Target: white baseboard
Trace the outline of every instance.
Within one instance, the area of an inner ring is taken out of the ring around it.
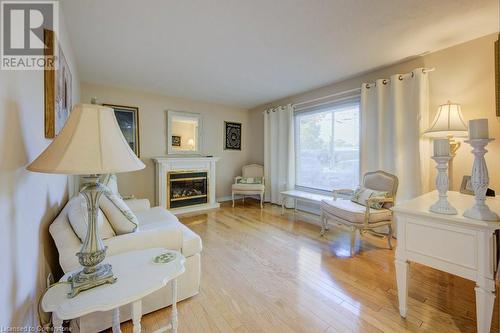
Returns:
[[[224,197],[219,197],[217,198],[217,202],[222,202],[231,201],[232,199],[232,197],[230,196],[222,196]]]

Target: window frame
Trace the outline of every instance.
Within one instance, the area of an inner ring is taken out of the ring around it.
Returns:
[[[330,195],[335,188],[328,190],[301,185],[297,185],[298,175],[298,161],[300,148],[299,137],[298,133],[301,133],[298,129],[299,123],[298,118],[302,115],[308,115],[325,112],[332,109],[346,107],[350,105],[356,105],[358,108],[358,129],[359,127],[358,136],[359,139],[358,154],[359,165],[358,170],[358,179],[361,183],[361,135],[362,131],[361,124],[361,102],[360,95],[356,95],[348,98],[343,98],[329,102],[294,110],[293,118],[294,118],[293,124],[295,136],[294,137],[294,153],[295,173],[294,177],[295,183],[294,187],[296,190],[313,193],[326,195]],[[333,113],[336,111],[330,111]]]

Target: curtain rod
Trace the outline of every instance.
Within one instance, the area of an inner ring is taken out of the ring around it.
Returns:
[[[356,92],[360,92],[361,90],[361,88],[356,88],[352,89],[344,91],[331,94],[313,99],[308,100],[293,104],[294,107],[298,106],[311,103],[317,101],[318,101],[329,98],[350,93]]]
[[[347,90],[331,94],[316,98],[292,104],[295,107],[307,104],[325,99],[342,95],[361,91],[361,88],[355,88],[353,89]],[[434,67],[432,68],[423,68],[421,72],[425,73],[436,71]],[[388,82],[391,79],[387,79]],[[369,83],[370,85],[373,83]],[[401,74],[404,75],[406,74]]]
[[[434,66],[433,68],[424,68],[422,69],[422,73],[426,74],[427,73],[435,71],[435,70]],[[399,80],[403,80],[403,76],[406,76],[411,75],[412,79],[414,75],[413,71],[411,71],[411,72],[399,75]],[[376,86],[376,82],[371,82],[369,83],[364,83],[364,86],[365,84],[367,89],[368,89],[373,86]],[[383,79],[382,83],[385,85],[391,81],[390,77],[389,79]]]

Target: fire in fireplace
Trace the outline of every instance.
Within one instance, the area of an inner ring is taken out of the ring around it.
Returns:
[[[203,204],[208,203],[208,182],[207,171],[172,171],[167,173],[167,208],[171,209],[194,205]]]

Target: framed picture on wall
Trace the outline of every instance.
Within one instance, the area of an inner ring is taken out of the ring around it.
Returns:
[[[44,29],[44,43],[46,46],[44,51],[46,59],[51,59],[54,61],[46,61],[44,71],[44,130],[46,138],[52,138],[56,137],[64,126],[68,118],[72,108],[72,75],[60,44],[59,45],[53,30]]]
[[[111,104],[103,104],[103,106],[111,107],[114,111],[117,121],[122,132],[130,147],[139,158],[140,156],[140,151],[139,128],[139,109],[136,107],[127,106]]]
[[[500,35],[499,33],[497,40],[494,44],[495,76],[495,87],[496,107],[496,116],[500,118]]]
[[[472,187],[471,180],[471,176],[465,175],[463,177],[460,189],[460,193],[464,194],[473,195],[474,195],[474,191]]]
[[[225,133],[224,138],[224,150],[241,150],[241,142],[242,124],[240,123],[224,121],[224,129]]]
[[[172,135],[172,146],[179,147],[181,146],[181,136]]]

